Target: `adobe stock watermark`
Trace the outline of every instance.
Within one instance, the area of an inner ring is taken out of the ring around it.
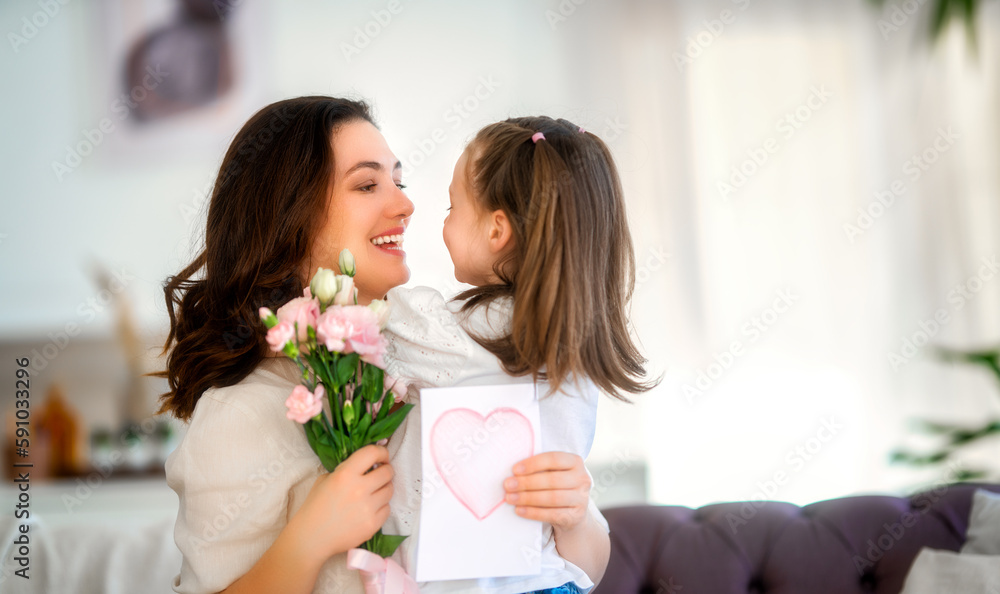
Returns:
[[[68,4],[70,0],[39,0],[36,4],[40,10],[22,18],[20,24],[20,29],[16,32],[8,32],[7,37],[15,54],[19,53],[22,47],[32,40],[57,16],[61,13],[62,7]]]
[[[880,18],[877,22],[878,29],[884,41],[887,41],[891,35],[895,33],[909,21],[911,17],[915,16],[923,5],[926,4],[927,0],[906,0],[899,4],[893,2],[888,5],[888,19],[884,18]]]
[[[916,509],[916,513],[909,511],[904,512],[899,518],[897,522],[883,524],[883,532],[874,539],[868,539],[864,558],[856,553],[852,558],[859,575],[863,575],[867,571],[871,570],[879,560],[899,542],[904,538],[908,530],[916,525],[948,491],[953,483],[963,470],[961,464],[953,462],[949,466],[946,478],[937,482],[935,487],[920,494],[912,500],[911,509]]]
[[[786,288],[778,290],[770,305],[741,326],[741,334],[749,340],[746,344],[738,339],[733,339],[728,348],[713,355],[713,362],[703,369],[697,370],[695,382],[682,384],[682,391],[688,404],[693,404],[696,398],[702,397],[746,352],[746,347],[755,343],[771,328],[776,324],[781,315],[788,311],[801,297]]]
[[[57,180],[61,183],[66,176],[76,170],[82,163],[84,159],[93,153],[96,148],[102,144],[106,137],[116,131],[116,123],[109,115],[99,121],[96,128],[81,130],[82,139],[71,145],[66,145],[66,155],[62,161],[52,161],[51,166]],[[128,93],[123,93],[110,104],[110,111],[118,115],[118,120],[124,120],[129,116],[130,112],[154,90],[170,73],[162,70],[159,64],[155,66],[148,66],[140,84],[133,86]]]
[[[179,204],[179,210],[183,220],[186,224],[190,224],[200,214],[201,210],[207,201],[215,184],[216,178],[213,173],[201,188],[191,188],[192,196],[190,202]]]
[[[671,254],[666,252],[663,246],[657,246],[656,248],[650,247],[641,255],[637,257],[637,261],[642,263],[636,268],[635,275],[636,291],[652,278],[653,274],[661,270],[667,261],[672,257]]]
[[[662,245],[655,248],[649,248],[638,260],[642,261],[642,264],[636,268],[635,279],[637,287],[643,285],[652,277],[653,273],[657,272],[662,269],[667,260],[671,258],[671,254],[666,252]]]
[[[545,18],[549,23],[549,29],[555,30],[561,23],[565,23],[576,11],[578,7],[588,0],[560,0],[558,5],[555,10],[550,9],[545,11]]]
[[[492,96],[501,85],[492,75],[479,77],[477,86],[467,95],[447,108],[442,115],[444,122],[452,131],[456,130],[488,99]],[[449,132],[443,127],[434,127],[428,135],[416,141],[415,148],[408,153],[403,160],[402,174],[405,178],[412,174],[415,169],[425,162],[448,137]]]
[[[856,238],[862,235],[895,204],[897,198],[906,193],[907,183],[902,179],[895,179],[887,188],[875,191],[874,197],[866,207],[857,209],[858,215],[854,223],[843,223],[843,229],[848,240],[853,244]],[[949,151],[959,137],[949,125],[948,129],[938,128],[936,137],[921,151],[912,155],[908,160],[903,163],[902,170],[911,185],[917,183],[926,171],[939,160],[942,155]]]
[[[678,594],[683,588],[683,586],[675,582],[673,576],[669,576],[667,580],[660,578],[658,581],[658,588],[655,594]]]
[[[221,22],[226,20],[230,15],[234,9],[244,4],[244,0],[213,0],[212,4],[215,11]]]
[[[371,18],[361,26],[355,27],[355,33],[352,39],[353,43],[341,42],[340,48],[345,60],[349,63],[374,41],[393,21],[394,17],[400,14],[404,7],[399,0],[389,0],[384,9],[370,11]]]
[[[819,111],[826,105],[833,95],[823,84],[810,86],[810,95],[797,107],[787,113],[775,123],[775,130],[780,134],[780,138],[768,137],[762,143],[747,150],[745,159],[730,169],[730,174],[727,180],[719,180],[716,185],[723,199],[728,201],[729,197],[745,186],[748,181],[768,162],[771,156],[779,151],[783,142],[787,142]]]
[[[490,441],[494,435],[502,429],[505,424],[504,416],[491,414],[486,416],[481,424],[477,425],[472,433],[462,435],[460,439],[452,443],[450,448],[452,456],[446,456],[430,475],[430,480],[422,482],[421,491],[421,497],[428,498],[433,496],[440,490],[447,487],[447,479],[460,471],[455,459],[464,462],[470,461],[474,455]]]
[[[621,476],[631,469],[636,460],[631,450],[617,450],[613,462],[596,477],[593,477],[590,493],[602,494],[619,481]],[[540,552],[544,547],[545,543],[543,539],[544,535],[540,534],[535,543],[535,547],[530,547],[522,544],[520,550],[522,557],[530,561],[540,557]]]
[[[614,461],[608,467],[601,471],[597,477],[594,477],[594,481],[591,487],[591,491],[601,495],[616,484],[624,474],[630,470],[635,463],[636,459],[631,450],[620,450],[615,453]]]
[[[690,65],[722,35],[728,26],[734,24],[738,15],[729,9],[723,9],[716,19],[704,20],[700,29],[694,35],[687,37],[683,54],[676,51],[671,55],[679,73],[683,73],[685,68]],[[742,13],[750,4],[750,0],[730,0]]]
[[[221,506],[213,517],[202,522],[200,534],[193,531],[188,537],[188,541],[197,554],[203,552],[209,544],[227,533],[237,522],[242,514],[251,508],[253,501],[252,495],[262,493],[285,473],[290,462],[304,456],[312,458],[316,456],[309,450],[294,450],[289,443],[283,443],[277,457],[259,466],[248,476],[248,481],[253,491],[242,491]]]
[[[94,464],[95,469],[84,478],[76,478],[76,486],[72,493],[65,492],[60,495],[65,511],[71,514],[75,513],[76,509],[84,504],[113,472],[118,467],[126,461],[127,457],[120,449],[113,449],[106,460]],[[136,450],[156,432],[157,424],[155,417],[150,417],[138,424],[133,426],[137,429],[138,440],[130,443],[126,441],[125,435],[121,435],[121,444],[130,450]]]
[[[820,420],[821,426],[807,439],[787,452],[784,459],[785,465],[763,481],[756,481],[757,490],[744,501],[738,514],[730,512],[725,515],[731,532],[735,535],[739,528],[749,523],[767,501],[774,501],[781,487],[787,484],[793,477],[804,469],[806,464],[818,456],[825,446],[844,430],[844,426],[834,416],[826,416]]]
[[[276,110],[268,123],[267,127],[261,127],[254,135],[241,140],[235,152],[241,157],[228,162],[228,166],[214,174],[210,175],[201,188],[192,188],[192,198],[188,203],[179,204],[179,211],[185,223],[189,223],[199,214],[201,209],[209,198],[216,185],[223,187],[235,176],[242,172],[245,164],[253,162],[257,155],[265,150],[289,124],[292,119],[289,106],[285,105]]]
[[[917,322],[918,329],[909,336],[900,338],[900,347],[898,351],[889,351],[887,355],[889,364],[895,373],[900,367],[909,363],[951,320],[951,313],[961,311],[983,288],[985,283],[993,279],[1000,270],[1000,266],[995,255],[981,258],[977,272],[966,279],[964,283],[955,286],[946,296],[946,300],[952,309],[939,308],[931,315]]]
[[[79,323],[75,321],[67,322],[61,331],[47,333],[50,341],[38,349],[32,349],[31,356],[33,371],[40,372],[70,344],[71,338],[76,336],[81,332],[84,325],[92,323],[119,294],[136,278],[123,268],[111,274],[107,288],[101,289],[97,294],[86,299],[78,304],[75,310],[78,316],[82,319]]]

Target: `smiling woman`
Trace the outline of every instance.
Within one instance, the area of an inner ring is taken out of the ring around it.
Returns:
[[[169,354],[166,370],[156,374],[168,379],[170,391],[163,396],[163,409],[190,423],[186,435],[166,464],[168,485],[178,494],[179,507],[174,536],[184,560],[172,587],[178,592],[362,592],[358,573],[347,569],[344,552],[367,540],[386,520],[393,491],[388,451],[379,445],[363,447],[328,475],[312,452],[300,426],[287,420],[284,401],[302,376],[292,359],[270,357],[258,311],[261,307],[274,308],[301,293],[318,266],[336,270],[340,250],[347,248],[355,255],[358,301],[366,303],[409,279],[401,240],[414,206],[402,191],[401,165],[374,124],[365,103],[327,97],[304,97],[271,104],[253,116],[236,136],[225,157],[213,191],[208,215],[205,249],[178,275],[168,278],[164,288],[172,328],[164,348]]]
[[[318,233],[309,256],[304,263],[303,279],[309,279],[317,266],[331,267],[342,249],[349,249],[355,257],[359,273],[355,280],[359,303],[366,304],[372,300],[382,298],[388,290],[408,281],[409,274],[402,245],[406,225],[413,212],[413,204],[403,192],[401,163],[389,148],[383,136],[371,122],[362,120],[346,124],[339,129],[333,141],[333,149],[336,159],[330,200],[324,224]]]

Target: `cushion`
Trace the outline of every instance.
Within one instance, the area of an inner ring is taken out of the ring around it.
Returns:
[[[961,554],[951,551],[923,548],[912,565],[900,594],[980,593],[991,594],[1000,590],[1000,556],[992,555]]]
[[[978,488],[974,493],[972,507],[969,518],[969,525],[966,542],[961,550],[962,554],[1000,555],[1000,494],[994,493]]]

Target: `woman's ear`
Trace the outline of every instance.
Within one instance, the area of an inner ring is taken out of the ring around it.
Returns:
[[[508,247],[508,245],[512,245],[513,233],[511,223],[504,211],[499,208],[489,215],[489,225],[488,242],[491,253],[499,254],[505,251]]]

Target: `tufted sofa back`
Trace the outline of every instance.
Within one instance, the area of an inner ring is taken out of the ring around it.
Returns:
[[[964,543],[973,492],[977,487],[1000,493],[1000,485],[962,483],[943,486],[905,498],[886,496],[858,496],[827,500],[802,507],[782,502],[738,502],[715,504],[692,510],[686,507],[645,505],[602,510],[610,525],[612,549],[608,570],[594,594],[853,594],[857,593],[898,594],[912,563],[922,546],[958,551]]]

